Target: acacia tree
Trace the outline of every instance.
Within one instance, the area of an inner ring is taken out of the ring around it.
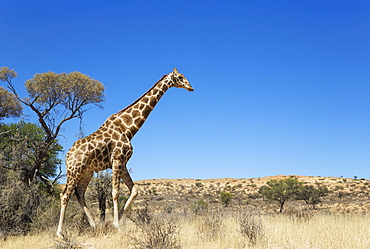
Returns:
[[[285,178],[287,179],[278,180],[274,179],[267,182],[267,186],[263,186],[259,189],[259,193],[263,196],[270,200],[278,201],[280,205],[279,213],[280,211],[280,214],[283,210],[284,204],[290,199],[296,196],[296,195],[303,183],[294,178]]]
[[[41,169],[48,166],[44,163],[49,151],[54,150],[55,142],[61,130],[63,124],[67,121],[76,118],[82,119],[83,114],[93,106],[101,107],[100,104],[104,99],[104,87],[102,83],[93,79],[86,75],[79,72],[64,73],[58,74],[53,72],[41,73],[35,74],[33,78],[26,81],[25,84],[27,95],[24,99],[20,97],[13,83],[13,79],[17,76],[16,72],[6,67],[2,67],[0,71],[0,80],[6,82],[8,88],[17,100],[24,105],[28,107],[36,114],[39,123],[44,132],[45,136],[35,152],[35,159],[29,172],[27,180],[32,181],[38,178],[47,180]]]
[[[14,95],[3,87],[0,87],[0,120],[6,118],[15,117],[19,117],[22,113],[22,109],[23,109],[20,103]],[[0,70],[0,80],[1,82],[6,81],[15,77],[15,72],[10,71],[6,68],[2,67]]]
[[[322,197],[328,194],[328,188],[325,186],[318,183],[316,188],[312,185],[306,185],[301,187],[297,193],[297,199],[300,200],[304,200],[305,202],[308,206],[312,206],[313,209],[316,209],[316,205],[320,203],[321,201],[321,197]]]

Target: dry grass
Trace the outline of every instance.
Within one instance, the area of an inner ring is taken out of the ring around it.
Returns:
[[[237,218],[238,220],[240,231],[243,237],[247,240],[250,245],[256,245],[264,239],[264,229],[262,221],[260,214],[254,211],[247,210],[238,214]]]
[[[297,248],[369,248],[370,246],[369,216],[365,215],[344,215],[340,214],[336,215],[321,214],[311,218],[307,221],[299,222],[287,216],[264,217],[264,222],[268,239],[267,242],[267,248]]]
[[[160,249],[164,248],[175,249],[181,248],[180,244],[178,240],[179,220],[179,216],[171,214],[166,212],[155,214],[149,211],[148,207],[143,207],[145,208],[137,210],[135,215],[130,215],[129,218],[139,229],[140,231],[132,236],[131,237],[134,241],[134,247],[140,249]]]
[[[101,233],[92,232],[79,236],[69,235],[69,243],[63,243],[55,238],[54,231],[45,232],[31,236],[8,237],[5,241],[0,242],[0,248],[103,248],[157,248],[155,247],[145,247],[144,235],[147,228],[168,231],[167,236],[175,238],[173,246],[168,248],[214,248],[227,249],[232,248],[236,249],[249,248],[327,248],[340,249],[344,248],[359,249],[370,248],[370,216],[362,214],[316,214],[308,220],[304,219],[300,220],[294,219],[287,215],[261,215],[261,224],[254,223],[255,216],[247,218],[254,224],[259,226],[255,228],[264,235],[251,243],[242,233],[240,227],[240,217],[243,213],[224,212],[222,213],[210,213],[199,216],[190,214],[186,215],[176,215],[178,221],[173,223],[164,217],[164,222],[160,220],[161,215],[156,217],[155,225],[144,228],[127,219],[122,224],[121,228],[117,231],[112,230],[108,233],[100,232]],[[175,224],[174,229],[166,230],[169,224]],[[211,230],[212,234],[207,234],[207,229]],[[154,232],[154,237],[159,235]]]

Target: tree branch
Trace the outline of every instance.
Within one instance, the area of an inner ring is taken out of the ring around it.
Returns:
[[[18,131],[18,129],[14,129],[16,130],[10,130],[3,132],[0,133],[0,137],[1,136],[14,131]]]

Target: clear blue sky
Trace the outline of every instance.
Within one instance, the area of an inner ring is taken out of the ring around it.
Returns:
[[[102,82],[106,88],[106,101],[103,109],[94,108],[85,115],[84,128],[86,135],[92,133],[112,114],[132,103],[165,74],[169,73],[175,67],[188,78],[196,91],[190,93],[183,89],[169,89],[133,140],[134,154],[127,166],[133,170],[133,180],[160,178],[220,178],[225,177],[246,178],[285,174],[370,178],[370,1],[256,1],[206,1],[202,0],[172,1],[75,1],[67,0],[21,1],[2,1],[0,15],[0,65],[15,69],[20,76],[13,81],[22,93],[24,80],[32,78],[35,73],[80,71]],[[77,137],[79,121],[70,121],[65,128],[60,141],[67,151]]]

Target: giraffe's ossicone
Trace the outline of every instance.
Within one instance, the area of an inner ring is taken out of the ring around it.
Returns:
[[[112,169],[112,188],[114,216],[113,225],[119,227],[119,220],[123,213],[132,203],[138,193],[137,187],[133,182],[127,169],[126,165],[132,154],[132,146],[130,141],[143,124],[155,106],[166,91],[172,87],[184,88],[190,91],[194,90],[182,73],[178,73],[176,67],[172,72],[164,76],[151,88],[142,96],[130,105],[117,113],[110,116],[99,129],[90,135],[75,142],[66,155],[66,162],[67,180],[65,188],[61,194],[61,208],[59,224],[57,232],[58,237],[62,236],[63,221],[67,205],[71,195],[74,192],[80,205],[86,214],[91,227],[95,227],[95,223],[86,205],[84,196],[88,185],[94,173],[108,168]],[[130,196],[122,210],[118,211],[118,202],[119,184],[121,178],[130,191]]]

